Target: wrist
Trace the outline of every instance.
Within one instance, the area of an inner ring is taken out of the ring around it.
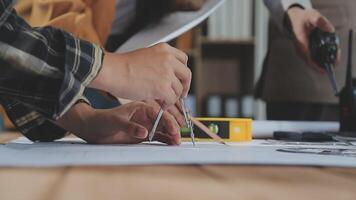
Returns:
[[[284,26],[287,31],[288,35],[292,37],[294,36],[293,26],[293,22],[295,19],[299,20],[301,15],[303,15],[303,13],[305,10],[303,7],[298,4],[293,4],[295,5],[291,5],[286,12],[283,23],[284,23]]]
[[[115,96],[118,96],[118,94],[121,94],[123,86],[127,80],[128,67],[128,63],[126,57],[122,54],[110,53],[106,53],[103,63],[103,66],[101,71],[97,77],[96,78],[90,85],[90,87],[91,87],[104,91],[108,92]]]
[[[107,52],[106,51],[105,56],[103,62],[102,68],[98,75],[97,76],[89,85],[89,87],[101,90],[107,91],[106,89],[110,80],[108,79],[112,78],[110,76],[112,69],[111,70],[112,66],[110,65],[108,65],[108,60],[110,60],[111,54]]]
[[[295,4],[291,6],[290,6],[286,12],[287,16],[290,17],[294,17],[296,15],[300,14],[304,11],[306,10],[301,6],[299,4]]]

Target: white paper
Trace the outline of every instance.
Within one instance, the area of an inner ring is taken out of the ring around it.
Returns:
[[[287,165],[312,166],[356,167],[356,147],[340,143],[315,144],[285,143],[276,141],[260,140],[255,140],[252,142],[230,144],[229,146],[213,143],[198,143],[195,147],[190,143],[184,143],[180,146],[167,146],[159,143],[131,145],[89,145],[78,139],[67,139],[49,143],[32,143],[25,139],[21,138],[10,143],[0,146],[0,166],[22,166],[29,167],[69,166],[88,165],[157,165],[166,164],[170,165],[197,164],[202,164],[255,165]],[[337,151],[343,151],[343,155],[318,155],[309,153],[322,153],[326,150],[328,151],[332,150]],[[280,152],[282,150],[288,151],[293,151],[296,149],[303,152],[297,153]]]
[[[199,11],[185,12],[176,12],[171,14],[166,17],[160,22],[141,31],[133,36],[120,47],[116,52],[120,53],[127,52],[141,48],[148,47],[157,44],[161,42],[167,42],[175,38],[196,26],[212,14],[217,8],[223,4],[224,0],[207,0],[204,5]]]

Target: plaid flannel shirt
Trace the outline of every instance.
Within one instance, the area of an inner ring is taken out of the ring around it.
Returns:
[[[96,76],[100,71],[104,54],[101,48],[91,43],[81,40],[66,32],[52,27],[48,27],[32,28],[21,18],[17,15],[13,7],[11,0],[0,0],[0,102],[5,109],[9,117],[18,129],[27,137],[32,140],[39,141],[49,141],[63,137],[67,131],[54,124],[52,120],[56,120],[67,111],[74,104],[83,97],[83,91],[86,87]]]

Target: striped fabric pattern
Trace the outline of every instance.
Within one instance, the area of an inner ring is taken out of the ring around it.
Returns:
[[[104,53],[102,49],[98,46],[89,42],[78,39],[71,34],[52,27],[41,27],[35,28],[31,27],[21,18],[14,12],[12,0],[0,0],[0,101],[12,121],[19,130],[26,136],[33,140],[48,141],[62,137],[66,131],[55,125],[51,120],[56,120],[66,112],[79,100],[83,99],[83,91],[88,85],[97,75],[101,69]]]

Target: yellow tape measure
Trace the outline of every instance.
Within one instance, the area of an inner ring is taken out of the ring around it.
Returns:
[[[231,142],[248,141],[252,140],[252,119],[232,118],[195,118],[208,127],[212,132],[218,135],[226,142]],[[196,126],[194,126],[195,137],[197,141],[211,141],[212,139],[199,128]],[[190,141],[190,129],[182,128],[181,133],[183,141]]]

